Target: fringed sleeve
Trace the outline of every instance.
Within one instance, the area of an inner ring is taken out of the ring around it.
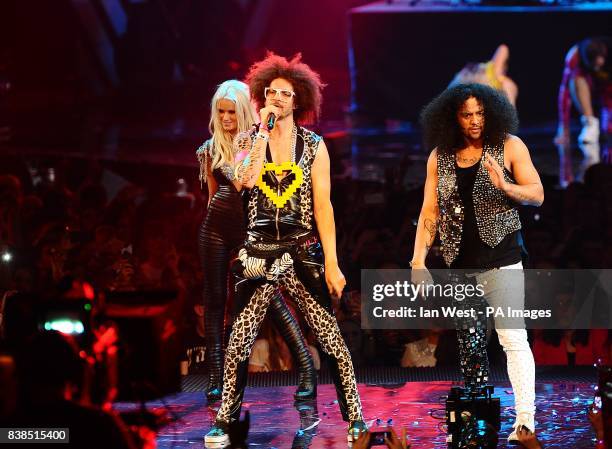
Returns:
[[[208,140],[200,146],[196,152],[196,155],[199,162],[199,179],[201,184],[201,188],[203,188],[203,184],[207,182],[207,172],[209,167],[210,161],[210,140]]]

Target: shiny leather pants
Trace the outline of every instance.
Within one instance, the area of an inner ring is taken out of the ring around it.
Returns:
[[[219,423],[228,423],[232,420],[238,419],[247,378],[248,359],[253,345],[267,311],[278,295],[279,287],[296,303],[319,342],[327,357],[336,388],[340,410],[345,421],[355,421],[362,420],[362,411],[350,354],[342,337],[331,308],[331,301],[324,277],[321,245],[317,242],[305,247],[288,246],[287,251],[291,255],[292,263],[284,268],[275,279],[244,279],[244,262],[237,259],[232,270],[236,273],[237,303],[241,310],[236,315],[227,349],[224,370],[224,387],[221,406],[216,418]]]
[[[204,277],[203,300],[205,312],[205,363],[208,374],[208,393],[216,389],[220,392],[223,382],[222,372],[223,368],[224,326],[225,311],[228,295],[228,266],[232,250],[244,242],[246,232],[244,224],[240,194],[233,187],[221,185],[211,201],[207,215],[200,228],[199,237],[199,249]],[[301,379],[307,377],[316,379],[313,361],[298,324],[280,294],[271,301],[271,319],[285,340],[300,371]]]
[[[485,313],[486,301],[481,297],[473,295],[465,298],[460,301],[454,298],[452,300],[452,306],[467,312],[473,310],[477,312],[476,317],[468,314],[453,317],[457,335],[460,367],[466,388],[473,389],[487,385],[489,378],[489,362],[487,352],[487,319]],[[451,283],[466,284],[472,282],[463,274],[452,274]]]

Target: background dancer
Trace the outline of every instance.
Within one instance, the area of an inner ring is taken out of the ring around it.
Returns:
[[[504,44],[498,46],[491,60],[481,63],[469,63],[459,72],[455,76],[448,87],[453,87],[459,84],[464,84],[475,83],[484,84],[494,88],[504,93],[512,105],[516,106],[516,101],[518,94],[518,86],[507,74],[510,55],[509,47]]]
[[[566,55],[562,81],[559,90],[558,102],[559,124],[555,143],[568,144],[570,136],[569,131],[571,108],[575,107],[581,116],[582,129],[578,137],[578,142],[593,143],[599,141],[600,129],[609,132],[612,125],[609,114],[612,109],[612,68],[609,57],[611,38],[588,38],[578,43],[571,48]],[[600,110],[601,120],[596,115],[597,110]]]
[[[555,142],[558,146],[559,160],[559,181],[562,188],[574,181],[572,165],[572,149],[570,139],[570,122],[572,105],[580,115],[582,128],[577,140],[584,159],[575,179],[581,181],[587,168],[599,162],[601,149],[599,145],[600,131],[608,135],[612,132],[612,69],[609,56],[611,39],[602,37],[585,39],[573,46],[566,55],[563,74],[558,96],[558,114],[559,122]],[[604,153],[608,152],[608,142],[604,142],[606,146]],[[603,155],[609,159],[609,154]]]

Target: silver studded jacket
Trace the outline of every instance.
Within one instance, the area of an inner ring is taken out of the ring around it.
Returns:
[[[479,236],[482,241],[491,247],[497,246],[505,236],[521,228],[518,210],[505,194],[494,186],[483,163],[485,153],[489,153],[498,163],[502,168],[504,164],[504,153],[503,146],[495,147],[485,145],[482,158],[478,168],[472,194]],[[438,230],[442,246],[442,252],[445,262],[449,267],[459,254],[465,209],[460,197],[456,176],[454,153],[440,150],[437,154],[437,166],[438,176],[437,193],[439,212]],[[515,182],[504,170],[504,176],[507,182]]]

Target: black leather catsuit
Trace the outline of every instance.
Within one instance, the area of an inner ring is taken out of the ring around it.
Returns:
[[[246,230],[242,197],[233,184],[219,168],[211,172],[218,185],[218,189],[210,201],[207,214],[199,230],[199,251],[201,259],[204,279],[203,299],[205,311],[205,326],[206,364],[209,377],[207,396],[211,401],[220,399],[222,381],[225,307],[228,296],[228,267],[232,251],[245,241]],[[306,373],[311,377],[315,376],[312,359],[298,324],[280,295],[271,300],[270,317],[285,340],[300,371]],[[309,386],[300,384],[296,396],[310,392]],[[212,158],[199,157],[203,165]],[[204,150],[208,150],[207,143]]]

